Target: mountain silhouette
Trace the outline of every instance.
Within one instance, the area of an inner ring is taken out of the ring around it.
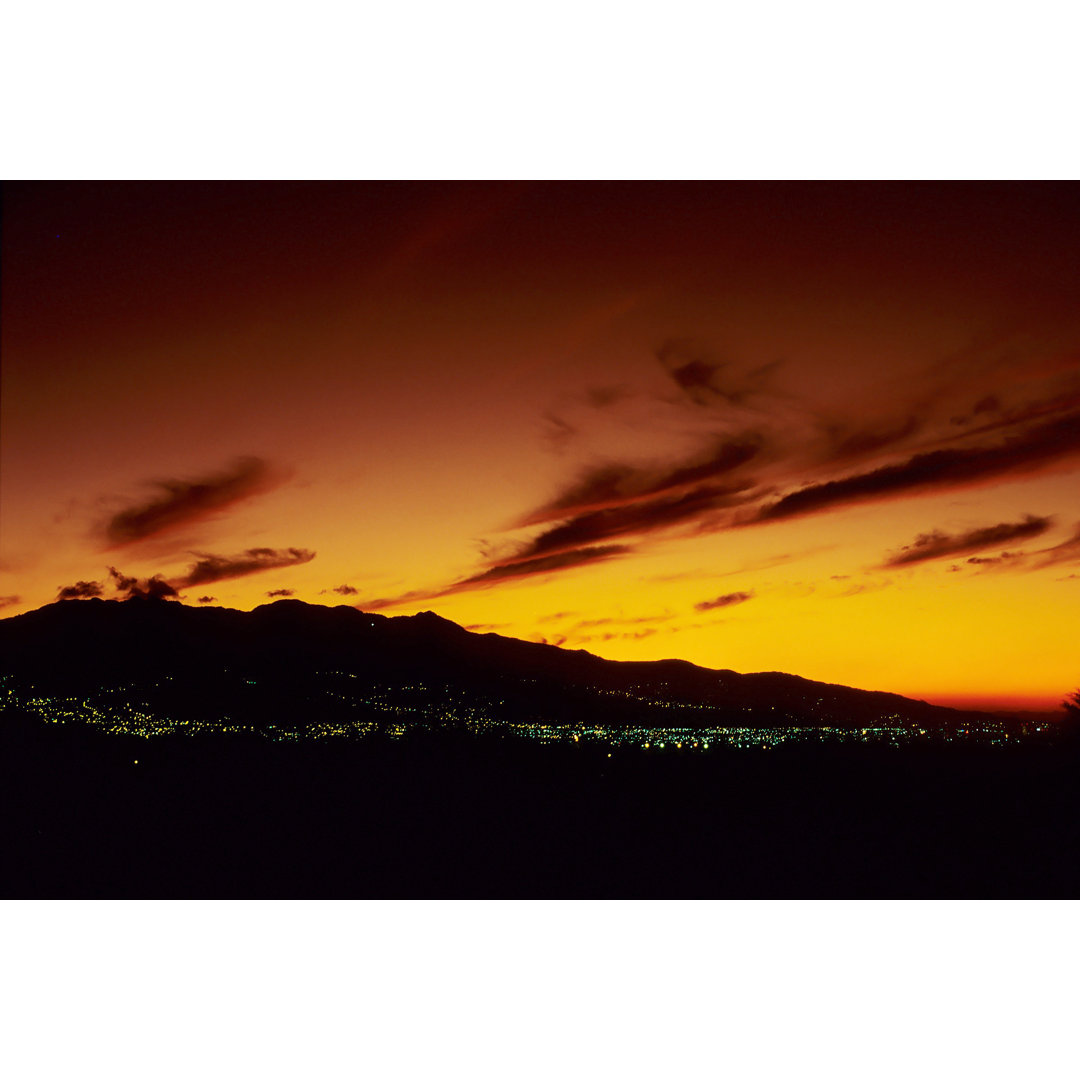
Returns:
[[[600,721],[616,726],[671,724],[675,721],[773,727],[787,725],[860,726],[880,721],[947,728],[981,715],[944,708],[889,693],[858,690],[775,672],[748,674],[703,668],[681,660],[630,662],[606,660],[585,652],[469,631],[429,611],[412,616],[388,617],[346,606],[324,607],[288,598],[247,612],[218,608],[192,608],[171,601],[94,599],[62,601],[0,622],[0,670],[15,687],[49,697],[82,699],[107,693],[116,702],[124,689],[150,713],[254,724],[306,725],[396,714],[450,725],[463,716],[512,721]]]
[[[645,749],[645,739],[588,738],[587,725],[751,730],[743,746],[763,745],[753,725],[867,725],[883,719],[947,733],[979,716],[777,673],[741,675],[676,661],[628,663],[464,629],[429,612],[394,618],[285,600],[249,612],[189,607],[170,601],[64,601],[0,622],[0,893],[8,897],[762,898],[1075,896],[1080,877],[1073,853],[1080,840],[1075,748],[1041,740],[910,739],[899,753],[885,740],[807,736],[776,741],[776,753],[730,751],[711,741],[708,753]],[[553,724],[564,727],[559,739],[496,737],[517,724],[519,733]]]

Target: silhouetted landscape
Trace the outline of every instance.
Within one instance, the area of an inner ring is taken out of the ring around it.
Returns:
[[[1075,741],[1061,718],[970,713],[775,673],[743,675],[672,661],[629,663],[463,629],[430,613],[394,618],[285,600],[244,613],[154,600],[62,602],[0,622],[3,675],[3,891],[7,896],[876,897],[1069,896],[1080,883],[1073,852],[1080,833]]]
[[[459,1070],[470,1080],[802,1080],[1060,1080],[1076,1073],[1075,998],[1080,849],[1080,197],[1073,144],[1075,22],[1066,6],[640,5],[415,5],[195,8],[20,5],[9,20],[0,239],[0,850],[4,1071],[15,1080],[77,1080],[97,1061],[111,1080],[426,1080]]]
[[[539,724],[581,728],[678,728],[681,724],[779,729],[856,729],[870,725],[883,732],[946,735],[967,730],[1004,737],[1006,724],[989,714],[940,708],[892,694],[861,691],[777,673],[741,674],[702,668],[682,661],[622,662],[603,660],[589,653],[469,631],[430,612],[394,619],[344,606],[330,608],[284,599],[249,612],[186,607],[173,602],[89,600],[63,601],[3,622],[0,631],[12,691],[40,702],[37,708],[48,720],[67,715],[115,732],[143,734],[188,730],[261,732],[272,735],[362,734],[375,727],[405,723],[443,729],[527,730]]]

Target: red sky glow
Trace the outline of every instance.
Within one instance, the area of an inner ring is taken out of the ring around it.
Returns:
[[[70,595],[176,594],[182,603],[251,608],[281,595],[402,615],[429,608],[463,625],[622,659],[678,658],[737,671],[775,670],[945,703],[1051,708],[1080,683],[1076,644],[1080,587],[1080,187],[1055,183],[83,183],[9,183],[4,197],[0,615],[10,616]]]

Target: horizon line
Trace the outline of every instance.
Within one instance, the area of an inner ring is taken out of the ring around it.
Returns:
[[[816,682],[845,687],[865,692],[889,693],[935,706],[966,711],[1055,713],[1061,711],[1070,691],[1066,689],[1057,694],[1019,693],[1004,691],[1000,693],[930,692],[872,689],[784,672],[774,668],[760,671],[734,672],[741,675],[770,674],[786,674]],[[549,642],[537,642],[492,631],[474,631],[430,609],[408,615],[384,615],[379,611],[367,611],[360,605],[347,603],[329,604],[308,601],[293,597],[283,597],[248,609],[227,607],[221,604],[201,604],[187,602],[180,598],[124,597],[78,597],[51,601],[36,608],[0,618],[2,622],[58,605],[91,601],[122,604],[130,602],[140,603],[173,604],[195,610],[215,609],[250,614],[257,609],[285,604],[294,604],[325,609],[348,608],[362,615],[377,615],[384,619],[413,618],[421,614],[431,614],[457,627],[464,632],[480,637],[491,635],[534,645],[544,645],[567,652],[583,652],[602,660],[609,659],[581,648],[569,648]],[[618,663],[658,663],[676,661],[713,671],[734,669],[707,667],[676,656],[666,656],[647,661],[608,661]]]

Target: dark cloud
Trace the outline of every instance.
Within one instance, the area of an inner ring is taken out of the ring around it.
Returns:
[[[691,355],[688,343],[668,342],[657,351],[658,358],[678,387],[682,390],[697,404],[706,404],[716,397],[718,391],[713,381],[722,365],[710,362],[701,355]]]
[[[608,464],[589,470],[583,478],[574,484],[564,493],[523,520],[521,525],[528,525],[563,517],[582,509],[592,509],[622,503],[635,496],[626,492],[640,471],[629,466],[618,464]]]
[[[142,581],[135,577],[125,575],[110,565],[108,570],[114,589],[126,600],[162,600],[179,598],[176,589],[159,574]]]
[[[452,585],[444,592],[448,593],[511,578],[550,573],[616,557],[627,553],[632,550],[629,546],[612,544],[568,550],[545,556],[525,558],[497,565]]]
[[[191,523],[223,511],[241,501],[269,490],[280,482],[280,477],[272,471],[266,462],[256,457],[238,459],[228,470],[196,480],[165,479],[153,482],[164,493],[157,498],[130,507],[115,514],[106,524],[104,529],[107,540],[114,546],[126,544],[145,539],[177,526]]]
[[[483,545],[478,571],[439,588],[366,603],[368,609],[437,597],[517,578],[548,573],[631,552],[637,539],[666,530],[709,532],[835,510],[854,504],[964,487],[1052,467],[1080,456],[1080,411],[1062,412],[1063,396],[1041,402],[1042,415],[1028,407],[1006,414],[985,385],[965,390],[964,409],[994,421],[977,431],[947,434],[948,415],[956,408],[958,390],[945,412],[924,387],[889,416],[876,420],[836,420],[827,424],[792,398],[769,418],[756,402],[754,427],[719,434],[698,451],[673,462],[645,466],[616,461],[588,469],[552,499],[519,520],[514,528],[541,527],[530,538],[517,544]],[[775,364],[735,377],[728,365],[682,342],[668,342],[659,355],[672,378],[685,392],[738,404],[757,392],[777,400],[784,396],[769,383]],[[1041,520],[1031,519],[953,536],[935,531],[892,557],[892,566],[954,556],[1039,535],[1047,527]],[[878,457],[879,463],[852,473],[851,461]],[[837,474],[843,461],[849,475],[840,479],[819,479]],[[793,491],[793,480],[800,475],[809,483]],[[1072,557],[1069,548],[1051,557]],[[772,556],[774,563],[793,556]]]
[[[281,588],[275,590],[267,591],[266,596],[270,598],[285,597],[290,597],[294,595],[294,590],[285,588]]]
[[[432,598],[506,579],[548,573],[628,553],[632,547],[604,542],[665,529],[747,501],[752,482],[735,480],[727,484],[709,484],[704,482],[732,471],[753,460],[761,451],[762,439],[752,434],[716,440],[705,450],[674,467],[651,470],[616,464],[594,469],[554,501],[528,516],[520,525],[557,522],[514,549],[497,553],[492,545],[481,545],[486,568],[441,590],[366,602],[365,608],[374,609],[411,600]]]
[[[561,635],[557,635],[550,639],[544,635],[538,634],[534,634],[530,636],[529,640],[538,644],[551,645],[557,647],[561,647],[568,640],[566,636]]]
[[[513,557],[495,564],[482,571],[444,587],[430,590],[414,590],[392,597],[365,600],[361,610],[373,611],[388,607],[440,598],[460,592],[534,575],[546,575],[624,555],[633,550],[630,546],[612,544],[566,551],[541,557]]]
[[[1019,552],[1002,551],[998,556],[986,557],[980,557],[976,556],[970,557],[965,561],[969,564],[986,567],[997,567],[1015,563],[1024,560],[1025,556]]]
[[[393,596],[367,599],[361,604],[353,605],[359,610],[367,612],[414,602],[436,599],[447,594],[448,589],[430,589],[426,590],[412,590]]]
[[[722,595],[710,600],[699,602],[694,605],[695,611],[702,612],[743,603],[753,598],[755,593],[740,591]]]
[[[156,575],[134,587],[128,594],[128,599],[166,600],[173,599],[178,599],[179,595],[176,589],[159,575]]]
[[[654,497],[670,494],[729,474],[757,457],[763,449],[764,441],[757,433],[748,433],[736,438],[722,437],[678,466],[652,469],[612,463],[591,469],[562,494],[521,521],[521,525],[539,524],[588,511],[611,509]],[[748,481],[743,481],[724,490],[744,491],[753,485]]]
[[[1070,538],[1055,546],[1036,552],[1037,559],[1036,568],[1042,568],[1050,566],[1076,562],[1080,562],[1080,525],[1078,525],[1074,533]]]
[[[977,334],[952,355],[934,360],[920,372],[913,373],[906,391],[920,409],[953,427],[964,427],[967,434],[1003,428],[1065,411],[1074,411],[1080,403],[1080,376],[1074,355],[1048,355],[1047,349],[1056,354],[1059,347],[1015,325]]]
[[[982,571],[991,571],[999,569],[1035,571],[1059,565],[1080,564],[1080,525],[1071,537],[1052,547],[1040,549],[1030,552],[1011,551],[1005,550],[994,556],[972,556],[965,560],[965,565],[977,567]],[[958,572],[962,567],[955,564],[949,567],[949,572]],[[1047,523],[1049,519],[1028,517],[1032,521]]]
[[[703,486],[680,495],[649,499],[605,509],[584,512],[546,530],[527,543],[518,553],[515,561],[568,551],[616,537],[639,535],[671,527],[721,509],[741,504],[744,500],[739,487]]]
[[[1027,366],[1010,381],[1003,375],[1018,364],[1009,341],[977,341],[954,357],[912,377],[898,393],[889,393],[887,412],[859,416],[820,412],[812,402],[778,385],[777,362],[747,371],[690,339],[670,339],[657,350],[657,360],[683,395],[699,406],[726,406],[715,413],[693,410],[695,428],[712,417],[729,427],[692,456],[654,465],[615,460],[588,469],[545,504],[518,520],[517,527],[541,526],[543,530],[512,552],[483,551],[483,566],[492,569],[616,541],[628,543],[658,530],[695,528],[702,533],[841,509],[849,505],[967,487],[1056,467],[1080,455],[1080,387],[1073,360],[1033,374]],[[959,538],[934,533],[896,556],[898,564],[978,551],[981,547],[1037,535],[1037,526],[1025,521],[1015,535],[1006,528]],[[993,370],[997,383],[986,377],[986,348],[1005,349]],[[600,408],[610,395],[596,387],[595,404]],[[965,418],[962,432],[949,422],[957,413]],[[744,430],[730,430],[733,415]]]
[[[638,631],[609,632],[593,635],[579,635],[571,631],[569,639],[565,638],[563,640],[572,640],[575,645],[586,644],[596,641],[605,642],[616,640],[640,640],[654,635],[659,632],[654,628],[648,628]]]
[[[1031,471],[1080,453],[1080,417],[1078,413],[1035,426],[996,445],[938,450],[915,455],[908,460],[842,479],[808,486],[785,496],[760,510],[750,523],[780,520],[815,513],[842,506],[927,491],[968,486],[1011,473]]]
[[[179,588],[185,588],[260,572],[310,562],[317,553],[304,549],[290,547],[285,549],[253,548],[233,557],[210,554],[200,554],[197,562],[192,565],[185,576],[174,584]]]
[[[164,600],[179,598],[176,589],[159,574],[143,580],[123,574],[115,567],[109,566],[108,570],[114,590],[125,600]]]
[[[205,595],[198,598],[197,602],[201,604],[213,603],[216,599],[216,597],[208,595]]]
[[[110,566],[108,572],[112,580],[113,586],[118,592],[126,593],[138,585],[138,581],[137,577],[131,577],[124,575],[118,571],[116,567]]]
[[[954,438],[965,439],[994,432],[1020,428],[1038,421],[1046,421],[1052,417],[1075,413],[1080,404],[1080,372],[1059,385],[1058,391],[1042,395],[1007,407],[1003,405],[997,410],[978,415],[981,419],[977,426]],[[970,419],[976,419],[974,414]]]
[[[102,596],[103,589],[101,584],[95,581],[90,582],[81,580],[72,585],[59,587],[58,600],[68,600],[92,598]]]
[[[10,595],[6,596],[0,596],[0,608],[2,608],[16,604],[20,602],[21,598],[19,595]]]
[[[963,534],[950,535],[938,530],[918,535],[912,543],[904,547],[884,563],[884,567],[894,567],[965,554],[1041,535],[1051,527],[1052,519],[1028,514],[1021,522],[1003,523],[971,530]]]
[[[359,590],[347,584],[343,584],[332,589],[333,592],[344,596],[357,595]]]
[[[711,351],[691,339],[668,339],[655,351],[658,361],[679,389],[696,405],[707,406],[722,402],[735,406],[744,405],[748,399],[767,390],[772,376],[782,362],[774,361],[745,372],[738,371],[730,362],[716,358]]]
[[[604,544],[598,546],[536,557],[513,557],[472,575],[447,585],[443,589],[415,590],[400,595],[365,600],[363,610],[376,611],[381,608],[439,598],[505,581],[567,570],[627,554],[633,550],[624,544]]]
[[[488,633],[507,628],[510,624],[500,623],[476,623],[463,626],[467,631],[479,633]]]

